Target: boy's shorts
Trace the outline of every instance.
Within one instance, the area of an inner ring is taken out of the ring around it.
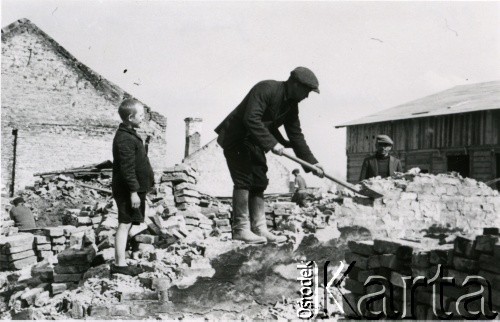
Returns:
[[[146,192],[137,192],[141,202],[139,208],[132,208],[130,194],[128,197],[118,196],[114,196],[117,205],[118,211],[118,222],[127,224],[131,223],[136,225],[144,222],[145,210],[145,206]]]

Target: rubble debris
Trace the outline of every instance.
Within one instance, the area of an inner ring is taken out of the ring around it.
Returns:
[[[67,201],[75,198],[64,194],[56,201],[65,207],[48,213],[49,217],[60,215],[64,225],[45,227],[22,233],[10,230],[9,242],[1,241],[1,264],[9,272],[0,272],[0,317],[79,318],[120,318],[127,314],[135,318],[182,317],[194,318],[209,315],[214,318],[236,319],[247,314],[252,318],[295,318],[296,284],[296,264],[302,259],[333,262],[341,259],[348,246],[352,251],[345,256],[348,261],[355,260],[368,271],[379,269],[400,274],[412,274],[440,263],[461,272],[475,270],[496,274],[496,243],[493,237],[499,230],[491,229],[475,239],[467,238],[482,227],[499,226],[496,214],[500,209],[498,193],[472,179],[465,179],[455,175],[429,175],[416,172],[385,179],[374,178],[362,183],[383,191],[385,198],[377,201],[356,197],[346,192],[330,193],[316,192],[303,208],[290,201],[290,196],[273,196],[266,199],[266,221],[270,231],[287,236],[288,242],[283,245],[249,246],[231,239],[231,206],[228,200],[200,194],[196,188],[197,172],[184,165],[179,165],[165,170],[155,188],[147,197],[145,224],[138,229],[131,243],[129,263],[143,268],[145,272],[136,277],[123,276],[111,277],[108,268],[114,257],[114,238],[118,224],[117,207],[108,195],[91,192],[80,199],[78,205]],[[61,191],[72,179],[55,174],[42,185],[47,192],[36,195],[52,200],[50,191]],[[98,176],[92,179],[106,189],[109,180]],[[456,242],[455,257],[449,255],[449,245],[438,244]],[[345,287],[360,292],[359,285],[352,279]],[[29,265],[11,264],[31,257]],[[419,248],[430,249],[427,253],[413,250]],[[82,189],[77,183],[70,189]],[[377,242],[361,241],[368,238]],[[333,316],[342,316],[336,310]],[[18,238],[29,242],[20,243]]]

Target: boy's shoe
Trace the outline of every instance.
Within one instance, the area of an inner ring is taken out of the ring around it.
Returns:
[[[111,274],[122,274],[132,276],[136,276],[144,272],[144,270],[139,267],[135,266],[117,266],[113,263],[110,270]]]

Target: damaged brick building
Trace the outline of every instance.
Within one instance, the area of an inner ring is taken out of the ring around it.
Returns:
[[[394,141],[393,153],[402,160],[404,170],[419,167],[422,171],[435,174],[450,171],[455,171],[466,177],[487,181],[500,177],[500,107],[500,80],[482,83],[458,86],[423,98],[388,109],[366,117],[337,126],[347,128],[346,140],[347,160],[347,181],[358,182],[363,159],[374,152],[374,139],[377,134],[388,134]]]
[[[12,192],[32,183],[34,173],[84,165],[112,159],[111,144],[114,133],[120,121],[116,110],[122,98],[133,97],[80,62],[48,35],[27,19],[21,19],[2,29],[2,98],[1,102],[2,160],[2,186]],[[145,139],[149,136],[149,155],[154,169],[165,168],[166,138],[166,118],[146,105],[145,125],[141,133]]]
[[[199,172],[198,188],[201,192],[216,196],[231,196],[233,185],[222,150],[215,138],[201,148],[201,134],[202,118],[186,118],[186,145],[184,163],[191,166]],[[269,185],[265,193],[285,193],[289,191],[289,183],[291,170],[287,169],[278,159],[274,154],[268,153],[266,157],[268,161],[268,171]]]

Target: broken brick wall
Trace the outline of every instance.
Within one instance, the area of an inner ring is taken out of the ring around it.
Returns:
[[[500,227],[500,194],[483,183],[469,178],[463,178],[456,174],[441,174],[437,175],[427,174],[405,174],[396,177],[383,179],[373,178],[365,181],[367,186],[383,193],[384,197],[374,201],[364,198],[344,198],[342,205],[336,205],[336,211],[345,221],[345,226],[356,225],[368,228],[375,237],[388,237],[410,238],[422,235],[425,230],[432,226],[457,228],[466,232],[478,234],[483,227],[490,226]]]
[[[182,162],[189,165],[198,171],[199,175],[198,180],[197,187],[199,191],[213,196],[232,196],[233,185],[224,155],[222,149],[215,139],[199,150],[186,157]],[[289,192],[290,172],[285,166],[281,164],[273,154],[270,153],[266,155],[267,158],[269,185],[265,193],[285,193]]]
[[[1,106],[2,128],[2,185],[9,186],[11,181],[12,165],[12,129],[18,129],[19,136],[15,186],[17,190],[33,182],[32,173],[48,171],[101,162],[107,159],[112,160],[111,152],[113,135],[120,121],[117,108],[122,99],[131,96],[106,80],[76,60],[73,56],[37,27],[24,18],[2,29],[2,93]],[[166,140],[166,118],[147,107],[143,132],[153,137],[148,148],[153,168],[158,169],[165,166]]]

